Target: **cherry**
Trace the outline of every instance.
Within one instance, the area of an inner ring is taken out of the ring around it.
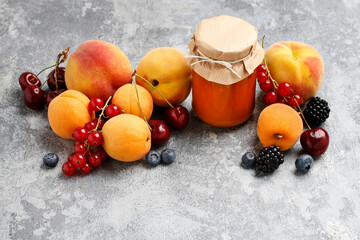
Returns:
[[[108,155],[102,147],[97,148],[94,152],[93,150],[92,153],[97,153],[99,156],[101,160],[101,161],[105,161],[108,157]]]
[[[24,91],[26,87],[28,87],[30,85],[38,86],[39,87],[41,86],[41,82],[39,78],[34,74],[30,72],[25,72],[21,74],[19,78],[19,83],[21,87],[22,90]]]
[[[165,122],[158,120],[152,120],[148,122],[150,126],[152,129],[151,135],[151,139],[152,143],[157,145],[161,145],[165,143],[169,140],[171,134],[170,131],[169,127],[165,124]]]
[[[67,90],[63,89],[60,89],[57,94],[56,90],[54,91],[52,91],[48,93],[47,94],[45,102],[46,106],[48,107],[51,101],[56,97],[65,91]]]
[[[78,143],[80,144],[76,144],[74,147],[75,152],[77,153],[84,154],[86,152],[86,148],[84,144]]]
[[[90,111],[97,111],[101,110],[104,106],[104,103],[102,99],[97,97],[95,97],[91,98],[91,99],[88,107]]]
[[[117,106],[113,104],[111,104],[106,108],[105,113],[108,118],[111,118],[120,114],[121,112],[120,108]]]
[[[327,149],[329,144],[329,136],[327,132],[322,128],[314,128],[316,129],[307,130],[302,133],[300,137],[300,142],[305,152],[311,155],[320,155],[324,153]]]
[[[86,158],[84,157],[85,156],[79,153],[75,153],[71,158],[71,164],[75,167],[81,168],[81,167],[85,166],[86,162]]]
[[[101,134],[98,132],[90,132],[87,137],[87,140],[90,146],[95,147],[96,147],[103,143],[103,138],[102,134]]]
[[[81,168],[81,172],[86,175],[90,173],[92,171],[92,167],[87,163]]]
[[[74,130],[73,135],[74,140],[79,142],[82,143],[87,139],[88,135],[88,131],[83,127],[79,127]]]
[[[290,95],[293,91],[291,85],[287,82],[283,82],[279,84],[278,89],[278,94],[281,96],[286,97]]]
[[[275,92],[273,91],[269,91],[271,92],[267,92],[263,97],[262,100],[265,105],[267,105],[267,106],[277,102],[278,96],[279,95]]]
[[[71,162],[65,162],[62,167],[62,170],[65,175],[70,176],[75,174],[76,172],[76,167],[73,166]]]
[[[97,153],[94,153],[90,154],[90,155],[88,159],[89,164],[93,167],[96,167],[100,165],[102,161],[100,155]]]
[[[299,105],[300,106],[303,102],[303,101],[300,95],[296,94],[295,95],[291,95],[289,99],[288,100],[289,105],[292,107],[296,107]],[[298,105],[297,104],[298,102]]]
[[[63,67],[58,67],[56,72],[57,74],[57,81],[58,89],[66,89],[65,78],[65,68]],[[47,82],[48,86],[52,91],[56,90],[55,72],[56,68],[54,70],[50,72],[48,76],[48,80]]]
[[[188,110],[184,107],[180,105],[176,106],[175,107],[166,109],[165,114],[165,119],[168,124],[174,128],[179,130],[184,129],[187,125],[189,121],[189,114]]]
[[[259,83],[260,89],[264,92],[268,92],[272,90],[273,90],[273,85],[271,81],[267,79],[268,80],[266,80],[263,82]]]
[[[27,107],[34,110],[38,110],[42,108],[44,105],[47,94],[47,93],[40,88],[40,87],[34,85],[30,85],[24,89],[24,101]]]

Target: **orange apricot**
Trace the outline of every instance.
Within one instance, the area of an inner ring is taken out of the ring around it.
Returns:
[[[133,84],[125,84],[116,91],[111,102],[117,106],[126,113],[135,115],[141,118],[143,118],[140,110],[139,105],[137,98],[135,87]],[[153,101],[152,97],[148,91],[143,87],[137,84],[137,87],[139,98],[140,105],[144,115],[147,120],[149,120],[152,114],[153,110]]]
[[[301,118],[295,110],[289,106],[281,103],[277,103],[269,106],[264,109],[261,113],[258,120],[257,127],[257,133],[261,143],[265,147],[272,145],[280,146],[281,152],[289,149],[296,143],[300,136],[302,132],[303,128],[303,123]]]
[[[72,139],[72,134],[75,128],[82,126],[91,121],[94,117],[94,112],[90,112],[88,109],[88,105],[90,101],[87,96],[75,90],[67,90],[52,100],[49,105],[48,110],[48,118],[50,126],[55,133],[60,137],[68,139]]]
[[[151,133],[147,125],[143,119],[137,116],[130,114],[122,114],[112,118],[107,121],[103,127],[102,132],[104,140],[103,147],[107,154],[114,159],[121,161],[125,161],[129,162],[138,160],[144,157],[149,151],[151,147]]]

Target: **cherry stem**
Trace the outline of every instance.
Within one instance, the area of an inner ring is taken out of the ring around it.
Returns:
[[[153,89],[157,91],[160,95],[168,104],[172,109],[173,107],[173,106],[165,97],[160,91],[147,80],[143,77],[135,73],[134,75],[137,77],[141,78],[143,80],[150,85]]]
[[[56,64],[51,66],[50,66],[43,69],[33,78],[29,81],[32,82],[44,71],[48,69],[56,66]]]
[[[40,87],[40,90],[50,78],[52,76],[48,76],[48,78],[44,81]]]
[[[309,130],[311,130],[311,128],[306,120],[300,107],[295,97],[293,97],[297,105],[298,110],[299,110],[301,115]]]
[[[55,66],[56,64],[54,72],[54,73],[55,80],[56,90],[57,95],[59,90],[58,88],[57,77],[57,73],[58,67],[60,63],[59,62],[60,55],[58,56],[57,57],[56,63]]]
[[[98,131],[98,127],[100,123],[101,118],[104,116],[104,112],[106,108],[107,107],[109,102],[112,97],[111,95],[107,100],[103,108],[102,109],[100,116],[98,118],[97,124],[94,130],[94,131]]]
[[[143,118],[146,123],[151,131],[152,131],[152,129],[148,123],[147,120],[144,115],[142,110],[139,98],[137,87],[136,78],[133,78],[133,83],[135,88],[137,99],[138,105]]]

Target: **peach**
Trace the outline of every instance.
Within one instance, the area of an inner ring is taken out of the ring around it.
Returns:
[[[137,98],[135,87],[133,84],[125,84],[116,91],[112,99],[112,103],[118,106],[122,110],[126,113],[135,115],[141,118],[143,118],[140,110],[139,105]],[[149,120],[152,114],[153,108],[153,101],[151,96],[149,92],[144,88],[137,84],[137,87],[139,98],[140,105],[144,115],[147,120]]]
[[[322,84],[324,73],[324,63],[320,54],[312,47],[304,43],[292,41],[282,41],[284,42],[279,42],[272,45],[266,50],[265,57],[271,75],[278,83],[287,82],[291,84],[295,94],[299,94],[303,98],[304,102],[316,95]]]
[[[177,105],[183,102],[188,96],[190,92],[192,78],[191,69],[186,60],[185,55],[182,51],[173,48],[165,47],[160,47],[152,50],[145,55],[140,62],[137,69],[137,74],[145,78],[163,94],[172,105]],[[137,83],[148,90],[152,96],[155,104],[162,107],[169,107],[167,103],[156,90],[139,77],[136,77]]]
[[[103,127],[102,132],[104,140],[103,147],[107,154],[114,159],[121,161],[135,161],[140,159],[144,157],[149,151],[151,147],[151,133],[147,125],[144,120],[137,116],[129,114],[122,114],[108,120]]]
[[[48,118],[50,126],[55,133],[60,137],[68,139],[72,139],[72,134],[75,128],[82,126],[91,121],[94,117],[94,112],[90,112],[88,109],[88,105],[90,101],[87,96],[86,96],[80,92],[73,90],[67,90],[52,100],[49,105],[48,110]]]
[[[257,133],[261,143],[265,147],[273,145],[280,147],[281,151],[289,150],[297,141],[299,139],[303,129],[303,123],[301,118],[297,112],[291,107],[287,105],[278,103],[267,106],[260,114],[257,125]]]
[[[67,88],[76,90],[83,93],[90,98],[95,97],[99,97],[106,101],[109,96],[113,95],[116,90],[123,85],[131,82],[132,68],[128,59],[124,53],[119,48],[112,44],[104,41],[96,40],[92,40],[81,43],[78,47],[68,58],[65,73],[65,80]]]

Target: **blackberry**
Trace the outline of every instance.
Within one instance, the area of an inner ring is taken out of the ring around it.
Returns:
[[[310,125],[315,127],[320,125],[325,122],[328,117],[329,117],[330,109],[327,102],[324,100],[318,97],[314,97],[310,99],[310,100],[307,104],[303,112],[304,116],[306,120]]]
[[[260,153],[255,163],[255,168],[256,172],[258,175],[262,175],[269,174],[275,171],[284,161],[284,156],[280,151],[280,147],[272,145],[271,146],[263,148]]]

